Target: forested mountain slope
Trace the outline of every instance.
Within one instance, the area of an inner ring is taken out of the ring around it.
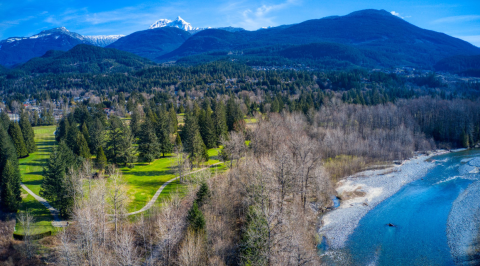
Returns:
[[[148,66],[152,66],[156,64],[149,60],[130,53],[114,49],[104,48],[83,44],[79,44],[67,52],[59,51],[49,51],[41,57],[32,59],[18,68],[22,70],[33,73],[102,73],[125,72],[141,69]]]
[[[133,53],[146,58],[153,59],[172,51],[179,47],[187,39],[191,36],[191,34],[181,29],[172,27],[164,27],[158,28],[136,32],[121,38],[115,42],[107,46],[109,48],[114,48]]]
[[[187,56],[219,50],[242,50],[261,47],[283,44],[299,45],[312,43],[327,42],[346,44],[378,52],[394,54],[398,57],[392,59],[392,63],[399,65],[431,66],[445,57],[456,55],[471,55],[480,54],[480,49],[462,40],[440,33],[419,28],[383,10],[362,10],[343,16],[337,16],[307,21],[295,25],[278,27],[264,30],[239,32],[234,33],[217,30],[205,30],[191,37],[176,50],[158,58],[158,60],[167,60],[176,59]]]
[[[64,28],[56,28],[49,30],[43,31],[36,35],[29,37],[15,37],[0,41],[0,64],[6,66],[13,66],[20,63],[24,63],[34,57],[38,57],[43,55],[50,50],[57,50],[66,51],[79,44],[89,43],[81,35],[71,32]]]
[[[446,58],[440,61],[435,64],[435,70],[438,71],[457,73],[462,75],[471,76],[475,76],[480,77],[480,55],[469,56],[463,55],[455,56]]]

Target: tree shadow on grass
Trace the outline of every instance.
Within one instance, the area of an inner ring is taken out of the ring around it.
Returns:
[[[36,231],[34,232],[35,234],[44,232],[50,230],[50,228],[45,225],[38,225],[38,223],[44,222],[50,223],[53,219],[53,217],[49,211],[42,204],[37,201],[32,197],[32,198],[26,201],[24,200],[21,205],[20,207],[20,211],[24,211],[28,210],[33,217],[34,215],[36,224],[33,226],[37,227],[33,229]]]
[[[171,170],[153,171],[137,171],[127,172],[126,174],[134,176],[150,176],[152,177],[156,176],[173,175],[175,174],[175,171],[170,169]]]
[[[20,166],[24,166],[37,167],[42,167],[46,165],[47,161],[46,159],[38,159],[40,160],[35,160],[33,161],[20,163]]]
[[[43,182],[43,178],[42,180],[38,180],[26,181],[22,183],[28,187],[29,186],[41,185]]]

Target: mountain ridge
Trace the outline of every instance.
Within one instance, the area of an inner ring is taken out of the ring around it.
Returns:
[[[291,45],[298,45],[327,42],[345,44],[381,52],[396,54],[405,58],[400,63],[413,66],[430,67],[438,61],[446,57],[463,54],[468,55],[480,54],[480,49],[465,41],[440,33],[420,28],[384,10],[374,10],[370,9],[353,12],[347,15],[330,17],[305,21],[297,24],[270,28],[257,31],[247,31],[228,34],[213,30],[205,30],[191,37],[177,49],[158,58],[157,61],[166,61],[175,60],[187,56],[221,50],[240,50],[286,44]]]

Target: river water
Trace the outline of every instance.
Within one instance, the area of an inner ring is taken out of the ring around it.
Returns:
[[[455,260],[451,253],[447,235],[447,221],[450,215],[464,215],[460,213],[452,213],[452,205],[467,187],[479,178],[478,167],[471,166],[469,162],[480,162],[480,158],[470,161],[470,159],[480,157],[480,150],[470,150],[446,154],[430,158],[435,161],[435,166],[422,178],[406,185],[395,194],[378,205],[363,217],[354,231],[349,237],[344,250],[344,258],[341,263],[327,263],[333,265],[456,265]],[[394,227],[388,226],[390,222]]]

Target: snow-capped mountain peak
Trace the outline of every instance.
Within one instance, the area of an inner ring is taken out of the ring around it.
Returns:
[[[182,29],[186,31],[191,31],[197,29],[193,27],[192,26],[192,25],[184,20],[179,16],[174,21],[167,19],[160,19],[150,26],[150,29],[153,29],[163,27],[174,27]]]
[[[160,19],[150,26],[150,29],[153,29],[163,27],[169,26],[167,25],[172,22],[171,20],[167,19]]]
[[[125,36],[123,35],[84,35],[85,40],[94,45],[102,47],[105,47],[119,39],[120,38]]]
[[[219,29],[231,32],[244,31],[244,28],[224,27],[217,28],[207,27],[204,28],[194,27],[179,16],[174,20],[165,19],[161,19],[157,21],[150,26],[150,29],[152,29],[164,27],[174,27],[182,29],[192,34],[195,34],[201,31],[208,29]]]

